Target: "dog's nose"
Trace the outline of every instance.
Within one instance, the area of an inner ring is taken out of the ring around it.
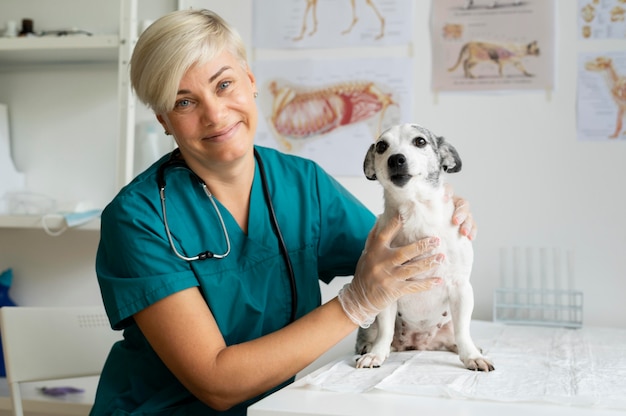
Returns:
[[[392,169],[397,170],[405,168],[406,162],[406,157],[402,154],[395,154],[391,156],[390,156],[388,160],[388,167]]]

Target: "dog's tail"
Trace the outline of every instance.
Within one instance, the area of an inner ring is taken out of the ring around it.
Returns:
[[[467,43],[463,45],[463,46],[459,52],[458,57],[456,62],[452,67],[448,69],[448,72],[452,72],[456,70],[460,64],[464,56],[467,52],[469,48],[469,44]]]

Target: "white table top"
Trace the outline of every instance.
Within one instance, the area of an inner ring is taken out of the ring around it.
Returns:
[[[510,403],[413,396],[374,391],[363,393],[342,393],[315,389],[302,385],[302,379],[253,405],[248,410],[248,416],[380,416],[418,415],[473,416],[529,416],[567,415],[571,416],[613,416],[626,414],[624,411],[604,409],[531,403]]]
[[[359,416],[412,415],[419,414],[430,415],[489,416],[493,415],[520,416],[568,415],[573,416],[599,416],[626,415],[626,408],[623,401],[615,408],[605,407],[600,400],[600,404],[575,406],[565,399],[561,401],[535,400],[519,400],[521,392],[510,397],[487,394],[482,396],[490,399],[458,395],[448,397],[444,394],[413,394],[379,388],[375,388],[362,392],[342,388],[354,378],[347,378],[339,371],[340,389],[334,389],[331,381],[317,385],[316,380],[328,374],[337,374],[335,363],[350,359],[355,339],[350,338],[341,342],[334,350],[326,354],[304,371],[312,371],[310,376],[302,376],[294,383],[251,406],[248,410],[248,416]],[[626,330],[598,330],[590,328],[580,332],[565,332],[566,344],[557,344],[565,347],[565,356],[585,357],[584,351],[598,353],[597,343],[613,352],[606,356],[605,364],[612,368],[611,373],[621,380],[622,372],[626,371],[626,357],[621,353],[626,339]],[[539,352],[546,351],[550,357],[558,357],[559,349],[555,350],[555,344],[545,343],[539,346],[538,339],[550,335],[552,330],[544,328],[508,328],[503,333],[500,324],[479,321],[472,323],[472,333],[476,335],[475,340],[511,340],[520,341],[519,334],[528,335],[527,340],[513,346],[534,346]],[[524,357],[535,358],[523,349],[516,362],[522,363],[514,369],[510,364],[501,361],[501,366],[496,362],[496,371],[505,372],[505,380],[512,380],[513,385],[533,378],[534,370],[530,360],[526,361]],[[575,359],[572,368],[585,373],[602,370],[593,362],[588,363],[594,368],[583,366]],[[612,398],[624,383],[613,379],[614,383],[599,391],[603,398],[612,387]],[[444,368],[427,368],[435,375]],[[551,368],[558,363],[547,363]],[[576,354],[567,354],[568,350]]]

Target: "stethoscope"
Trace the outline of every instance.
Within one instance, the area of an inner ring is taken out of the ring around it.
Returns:
[[[208,250],[198,253],[196,256],[188,257],[182,254],[176,249],[170,229],[167,216],[165,192],[166,183],[165,178],[165,171],[170,168],[183,168],[188,170],[193,173],[189,168],[181,155],[180,149],[176,148],[170,155],[168,159],[160,165],[157,171],[157,183],[159,191],[164,225],[167,237],[171,248],[176,257],[185,261],[189,262],[208,259],[223,259],[229,255],[231,248],[230,238],[222,216],[212,194],[202,179],[194,174],[202,187],[216,213],[222,229],[226,244],[226,249],[221,255]],[[296,316],[297,304],[297,297],[295,277],[289,254],[280,229],[270,195],[266,176],[265,167],[255,147],[254,156],[258,164],[264,196],[269,210],[270,218],[278,239],[281,252],[287,268],[291,290],[292,304],[290,321],[294,321]]]

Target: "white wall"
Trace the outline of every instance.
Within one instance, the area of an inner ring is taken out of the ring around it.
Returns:
[[[609,47],[623,48],[623,42],[612,41],[579,42],[577,32],[577,1],[557,0],[557,24],[556,89],[549,98],[545,92],[481,95],[441,94],[436,98],[430,90],[429,1],[415,1],[415,36],[413,46],[414,55],[419,64],[415,66],[415,120],[443,135],[456,146],[464,162],[463,172],[449,177],[459,194],[469,199],[480,230],[475,244],[476,260],[472,279],[476,296],[475,318],[491,319],[492,293],[499,280],[499,249],[512,246],[563,247],[575,250],[575,287],[585,293],[584,324],[626,328],[626,309],[622,299],[626,289],[626,227],[626,218],[621,209],[626,203],[626,191],[621,182],[626,176],[626,139],[603,144],[578,142],[575,135],[576,71],[577,53]],[[93,269],[93,257],[97,243],[97,232],[75,231],[56,240],[38,231],[0,230],[0,269],[13,266],[16,276],[14,296],[24,303],[86,303],[99,300]],[[215,9],[236,25],[250,45],[251,0],[203,0],[204,4]],[[376,213],[382,208],[380,186],[359,178],[338,178]],[[342,282],[338,282],[329,288],[324,288],[325,297],[334,294]],[[176,2],[170,0],[159,3],[160,11],[175,6]],[[142,2],[142,11],[151,9]]]
[[[458,150],[463,160],[463,172],[449,177],[457,193],[469,199],[480,230],[475,245],[475,264],[472,278],[476,301],[474,318],[492,319],[492,294],[499,281],[500,268],[499,259],[501,246],[560,247],[574,251],[575,288],[584,292],[584,324],[626,327],[626,307],[622,301],[626,288],[626,232],[626,216],[622,214],[622,207],[626,202],[626,188],[621,183],[626,176],[626,138],[609,143],[578,143],[576,136],[576,77],[578,52],[598,50],[605,48],[624,49],[624,41],[578,41],[577,20],[577,1],[557,0],[556,46],[556,88],[550,95],[545,92],[521,92],[509,94],[433,94],[430,89],[430,1],[415,1],[415,32],[413,42],[415,65],[415,121],[445,136]],[[219,12],[236,26],[249,45],[251,40],[251,1],[195,0]],[[340,178],[340,180],[376,213],[382,210],[381,187],[362,178]],[[324,291],[326,296],[334,295],[341,282]]]
[[[475,245],[476,256],[473,278],[476,299],[475,318],[490,318],[492,291],[499,280],[499,248],[514,246],[557,246],[574,249],[575,287],[585,293],[584,320],[586,324],[626,327],[626,311],[622,294],[626,292],[626,258],[622,251],[626,249],[626,219],[620,207],[626,202],[625,188],[621,183],[626,174],[626,165],[623,161],[626,150],[626,137],[618,142],[594,144],[578,142],[575,135],[576,117],[575,113],[577,52],[597,45],[577,42],[577,1],[557,0],[557,24],[556,89],[549,98],[543,92],[500,95],[440,95],[436,104],[429,89],[430,65],[416,65],[415,92],[417,99],[416,120],[442,134],[455,144],[464,162],[463,171],[450,179],[459,194],[469,198],[480,229]],[[428,2],[417,2],[415,51],[428,51]],[[367,186],[354,183],[354,191],[370,202]],[[625,48],[623,42],[611,46]]]

